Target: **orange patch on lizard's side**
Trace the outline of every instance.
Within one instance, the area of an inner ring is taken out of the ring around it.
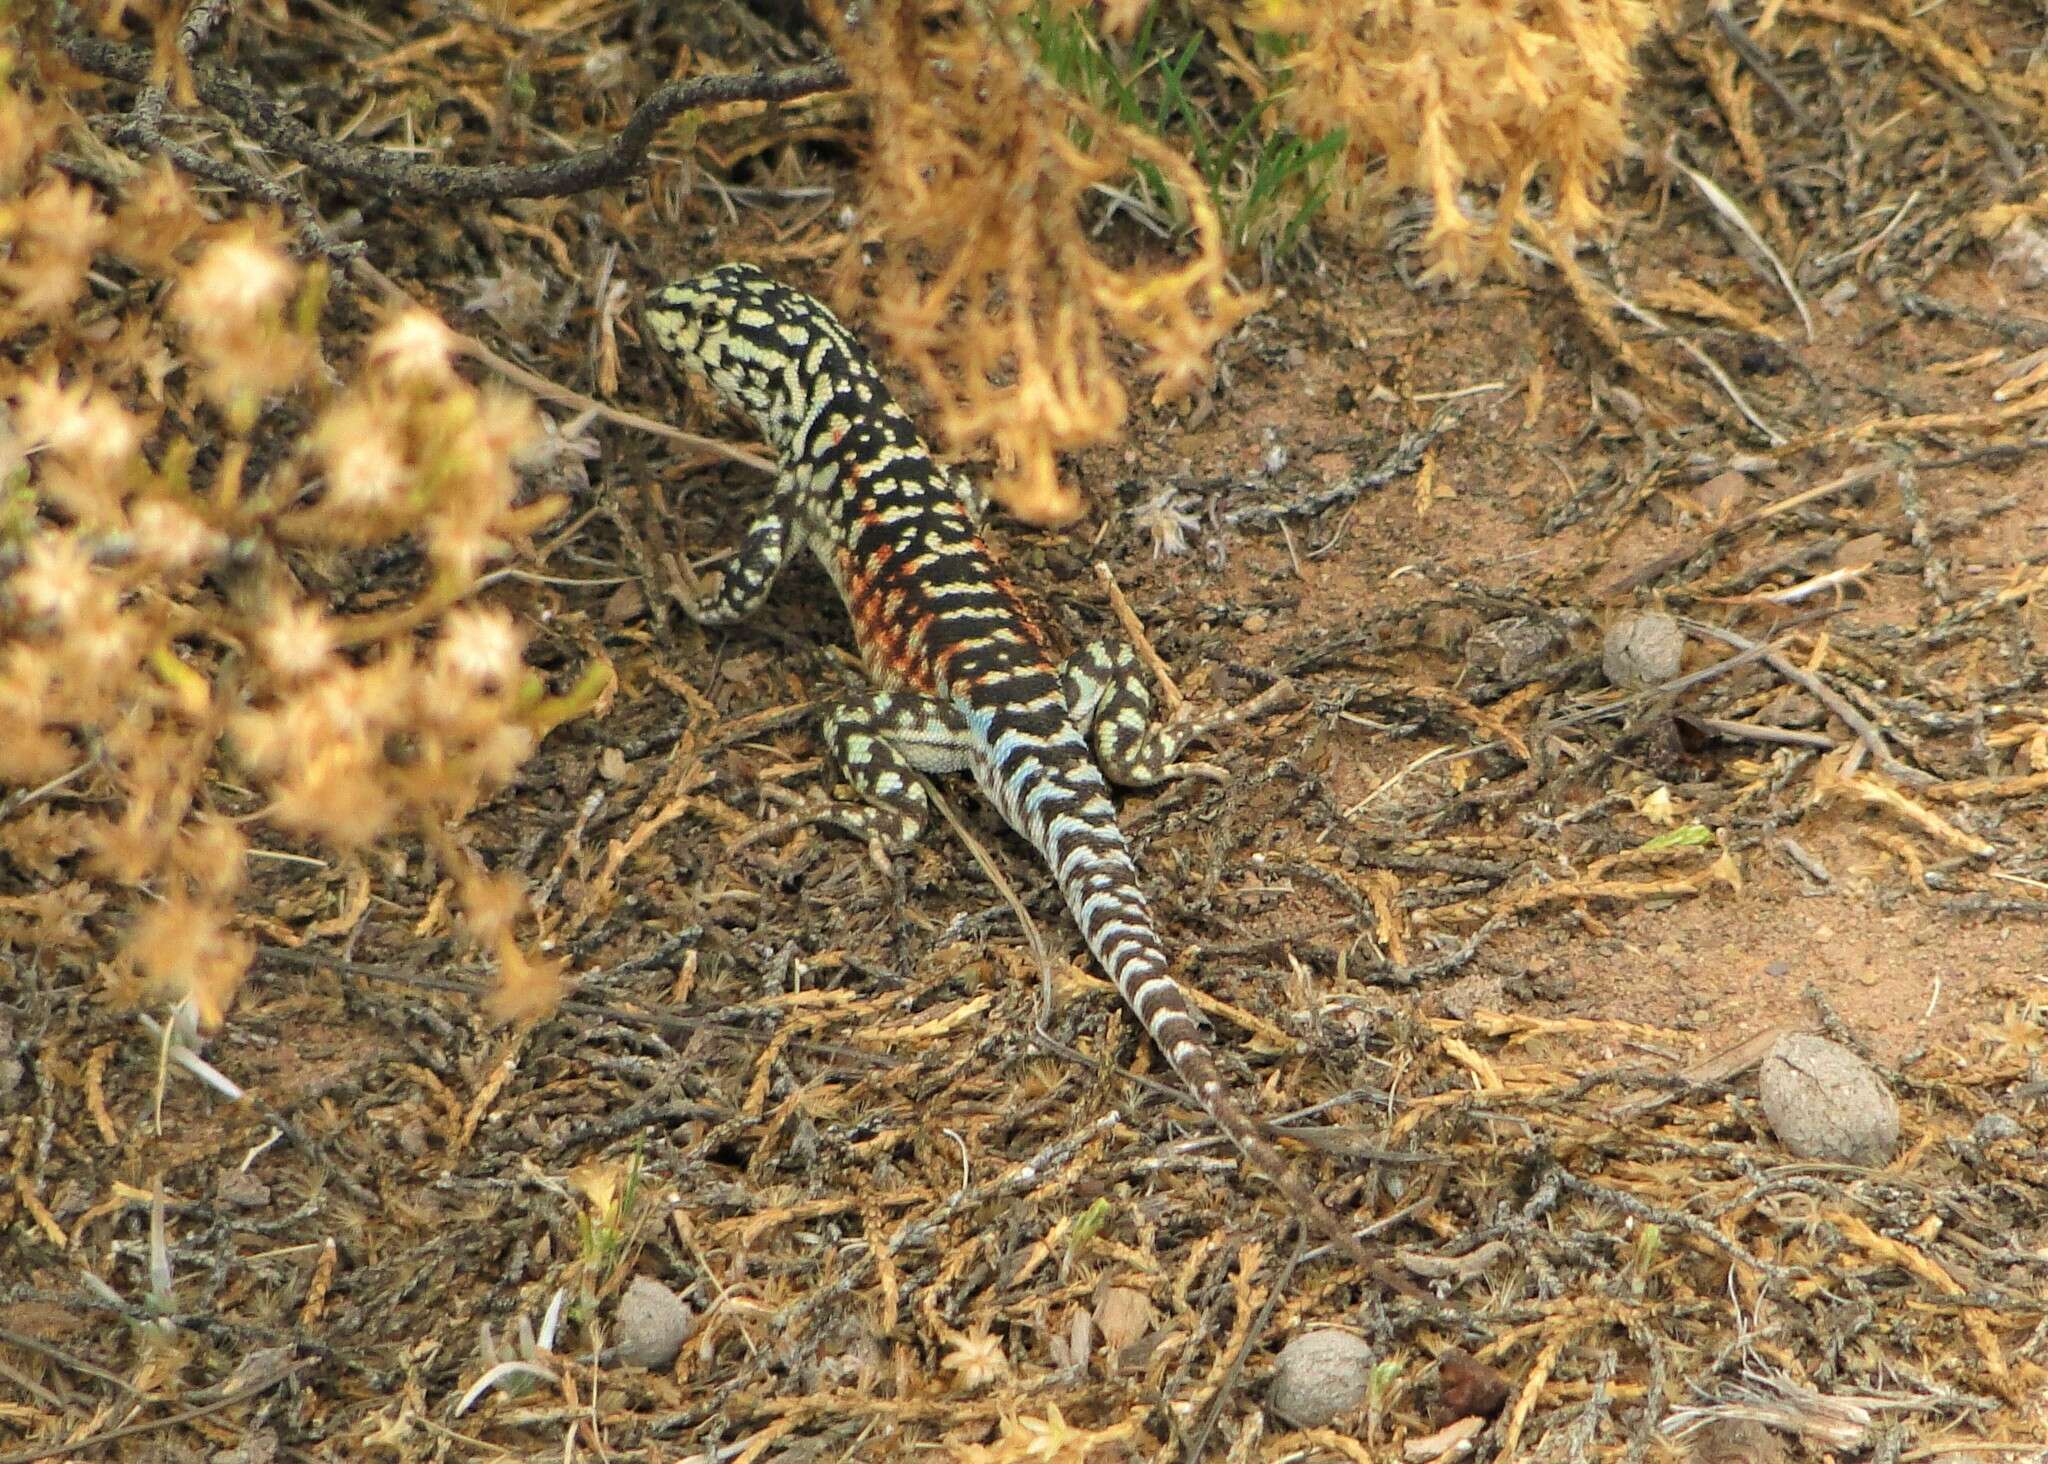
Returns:
[[[872,679],[884,686],[909,688],[926,695],[936,694],[934,667],[914,646],[927,643],[932,617],[900,572],[891,572],[895,551],[886,548],[859,564],[849,550],[842,548],[838,556],[857,645]]]

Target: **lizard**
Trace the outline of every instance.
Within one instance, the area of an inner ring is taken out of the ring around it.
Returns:
[[[731,624],[759,608],[791,557],[809,550],[843,597],[874,693],[837,700],[823,717],[824,740],[861,803],[831,804],[813,816],[885,847],[908,847],[931,813],[920,774],[970,773],[1003,818],[1047,864],[1089,950],[1157,1047],[1215,1125],[1301,1216],[1387,1288],[1419,1301],[1427,1295],[1376,1258],[1294,1170],[1228,1083],[1187,995],[1172,973],[1107,785],[1148,786],[1193,768],[1174,761],[1193,730],[1152,721],[1152,696],[1127,643],[1093,642],[1056,664],[1046,635],[994,560],[978,529],[987,499],[971,480],[940,463],[859,342],[824,304],[748,264],[727,264],[650,292],[641,315],[653,343],[744,412],[779,456],[776,485],[730,561],[710,573],[687,614],[703,625]]]

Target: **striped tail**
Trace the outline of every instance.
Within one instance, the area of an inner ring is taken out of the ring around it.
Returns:
[[[1303,1181],[1237,1099],[1219,1067],[1186,994],[1172,976],[1104,782],[1079,733],[1068,722],[1047,730],[1032,715],[1032,696],[1010,701],[1023,715],[992,717],[986,731],[992,766],[976,771],[985,791],[1015,829],[1042,852],[1089,949],[1181,1081],[1245,1159],[1275,1185],[1290,1205],[1381,1281],[1414,1298],[1423,1294],[1377,1261]]]

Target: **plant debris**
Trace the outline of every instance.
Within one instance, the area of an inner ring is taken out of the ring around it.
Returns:
[[[2048,244],[2034,13],[1993,3],[1912,11],[1822,0],[1653,18],[1641,7],[974,7],[627,7],[606,1],[294,11],[198,3],[27,19],[1,95],[0,670],[0,1464],[51,1458],[933,1457],[996,1461],[2014,1454],[2048,1448],[2043,916],[2048,916],[2048,661],[2040,655]],[[795,571],[759,624],[706,630],[673,613],[699,559],[737,541],[766,481],[640,347],[632,304],[648,285],[732,257],[829,289],[971,475],[1039,521],[1092,513],[1077,533],[991,522],[1017,583],[1072,640],[1133,626],[1189,716],[1237,706],[1203,753],[1223,774],[1126,799],[1123,814],[1167,938],[1306,1177],[1436,1303],[1388,1302],[1233,1163],[1092,970],[1029,858],[963,788],[959,820],[1008,890],[939,832],[891,865],[786,816],[832,788],[815,712],[855,671],[825,582]],[[1797,1160],[1771,1131],[1755,1070],[1788,1029],[1861,1050],[1899,1109],[1899,1149],[1879,1168]],[[1372,1356],[1362,1407],[1305,1430],[1261,1408],[1285,1339],[1336,1326]],[[1609,682],[1603,632],[1627,615],[1670,625],[1654,670]]]

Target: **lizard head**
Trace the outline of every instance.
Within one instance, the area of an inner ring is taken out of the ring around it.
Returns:
[[[729,263],[687,279],[662,286],[649,294],[642,317],[657,345],[710,376],[731,356],[754,356],[764,343],[756,338],[775,327],[774,299],[786,290],[755,266]]]
[[[779,443],[789,405],[788,368],[816,327],[811,322],[831,319],[824,307],[775,280],[753,265],[727,264],[651,292],[643,308],[642,319],[655,345],[709,380],[727,400],[746,411]]]

